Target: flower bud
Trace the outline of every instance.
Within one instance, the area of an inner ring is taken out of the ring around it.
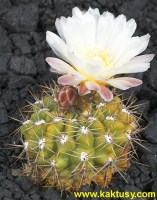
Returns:
[[[76,104],[78,98],[78,94],[77,91],[74,87],[70,86],[63,86],[60,90],[57,96],[59,105],[64,108],[67,109],[68,109],[72,106]]]

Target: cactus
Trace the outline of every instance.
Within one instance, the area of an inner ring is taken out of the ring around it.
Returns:
[[[138,126],[137,119],[126,107],[118,96],[115,96],[112,101],[106,102],[96,93],[86,95],[83,98],[78,96],[78,102],[70,107],[66,112],[61,112],[60,106],[63,103],[57,100],[58,92],[54,89],[50,88],[40,100],[36,101],[33,105],[31,103],[31,115],[29,120],[24,121],[20,129],[21,133],[24,137],[23,146],[28,161],[24,168],[24,172],[36,182],[41,182],[46,187],[55,187],[61,190],[70,191],[78,190],[82,185],[89,184],[89,185],[93,182],[102,186],[103,187],[107,187],[115,173],[119,173],[123,176],[124,172],[128,169],[130,165],[129,160],[132,147],[132,141],[136,133]],[[86,101],[88,95],[92,96],[92,102]],[[84,105],[88,104],[88,106],[80,105],[80,102],[84,102]],[[61,91],[67,91],[66,90],[61,89]]]

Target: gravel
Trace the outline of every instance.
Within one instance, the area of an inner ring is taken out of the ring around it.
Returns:
[[[12,34],[11,37],[13,44],[14,45],[16,49],[20,49],[21,53],[22,54],[26,54],[31,53],[31,46],[28,41],[29,40],[31,36],[27,34]]]
[[[8,70],[8,64],[10,60],[11,56],[11,54],[9,53],[0,53],[0,74],[2,75],[7,74]]]
[[[19,133],[10,135],[12,132],[19,127],[19,123],[8,116],[21,120],[22,118],[18,109],[27,105],[27,101],[34,102],[29,90],[38,94],[41,90],[38,85],[47,83],[51,80],[56,80],[56,75],[49,72],[49,67],[44,59],[49,56],[55,56],[45,41],[45,32],[48,30],[56,32],[54,24],[56,18],[62,16],[66,17],[71,15],[71,10],[75,5],[85,11],[89,6],[93,8],[98,7],[101,13],[108,10],[116,15],[125,14],[128,19],[135,18],[138,26],[135,35],[143,35],[148,33],[152,36],[149,45],[145,53],[152,53],[157,54],[157,24],[157,14],[156,10],[157,4],[157,0],[133,0],[131,1],[125,0],[36,0],[0,0],[0,93],[0,148],[2,148],[0,152],[0,200],[49,200],[53,199],[58,200],[64,199],[69,200],[79,200],[71,194],[61,196],[59,192],[51,188],[51,189],[44,191],[37,185],[35,185],[26,177],[22,176],[21,167],[25,160],[16,160],[22,149],[18,147],[13,149],[9,144],[21,144]],[[143,127],[149,126],[140,133],[140,137],[142,140],[141,144],[136,144],[137,148],[137,152],[139,159],[132,158],[131,162],[131,166],[125,175],[126,183],[121,176],[117,176],[112,182],[111,186],[103,191],[129,191],[134,192],[145,191],[149,192],[152,191],[157,192],[157,107],[157,69],[156,64],[157,60],[155,57],[148,72],[136,74],[130,74],[134,77],[141,78],[144,83],[139,87],[128,90],[124,93],[124,98],[138,99],[135,105],[141,104],[142,106],[137,108],[137,112],[142,112],[140,123]],[[82,187],[79,191],[90,191],[99,192],[102,188],[96,185]],[[101,198],[89,198],[92,200]]]
[[[4,26],[8,28],[8,29],[14,33],[25,32],[29,32],[34,30],[37,28],[39,16],[39,11],[38,6],[39,5],[31,3],[33,4],[28,4],[22,5],[22,4],[18,6],[14,6],[10,7],[7,12],[4,16],[4,20],[3,22]]]
[[[36,74],[36,70],[37,72],[35,65],[34,60],[26,57],[24,56],[19,57],[17,56],[12,56],[11,60],[9,66],[10,64],[10,70],[16,73],[17,74],[30,75],[35,76]]]

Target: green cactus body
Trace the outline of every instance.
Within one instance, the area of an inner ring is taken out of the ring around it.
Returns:
[[[119,97],[115,97],[111,102],[103,102],[97,94],[91,103],[90,110],[82,110],[76,105],[70,109],[70,111],[64,114],[59,112],[59,107],[55,98],[51,95],[46,95],[42,100],[35,103],[32,107],[32,113],[29,120],[24,122],[21,128],[21,132],[24,136],[24,149],[28,158],[29,166],[32,166],[32,170],[37,170],[38,177],[43,180],[46,187],[52,187],[63,188],[67,191],[78,190],[83,184],[91,184],[91,182],[95,182],[105,188],[110,182],[114,173],[126,171],[129,166],[129,155],[132,143],[132,135],[134,135],[135,131],[134,129],[138,127],[137,120],[126,108]],[[37,177],[31,176],[34,180]]]

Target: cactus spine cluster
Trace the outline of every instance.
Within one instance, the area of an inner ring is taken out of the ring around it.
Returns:
[[[121,100],[118,96],[114,97],[112,101],[106,102],[97,94],[92,98],[92,102],[86,104],[71,106],[71,108],[65,112],[61,112],[60,106],[57,100],[57,94],[56,89],[50,88],[41,99],[35,102],[31,107],[31,115],[29,119],[24,121],[21,127],[21,134],[24,136],[23,147],[27,157],[28,163],[24,170],[33,180],[42,182],[47,187],[55,187],[63,190],[70,191],[78,190],[83,185],[95,182],[103,187],[107,187],[111,180],[113,175],[118,172],[123,176],[123,172],[130,166],[129,160],[132,147],[132,141],[137,129],[138,125],[136,117],[126,108]]]

